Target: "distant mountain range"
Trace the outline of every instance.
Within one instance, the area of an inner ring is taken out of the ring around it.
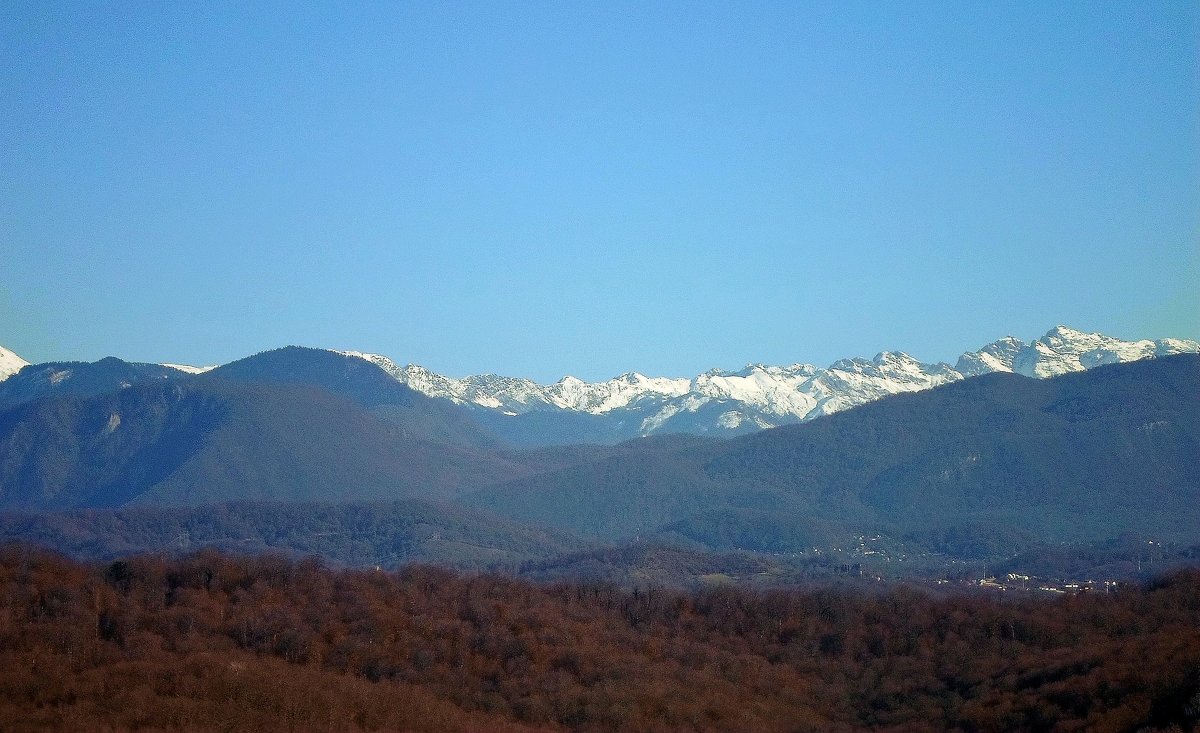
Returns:
[[[1200,542],[1200,359],[1190,341],[1123,342],[1059,328],[1030,345],[1005,339],[948,365],[924,365],[897,354],[839,362],[827,369],[751,367],[744,376],[713,372],[686,382],[689,392],[667,397],[665,383],[633,376],[588,394],[584,382],[561,382],[556,404],[519,412],[422,392],[369,357],[289,346],[201,372],[115,360],[28,365],[0,383],[0,512],[21,512],[0,522],[0,537],[61,537],[64,548],[82,554],[116,551],[104,526],[120,527],[122,546],[154,548],[183,532],[230,548],[245,540],[296,551],[321,547],[344,559],[453,557],[463,565],[535,561],[549,575],[631,558],[666,558],[657,552],[588,554],[598,545],[657,544],[689,553],[752,553],[803,574],[833,558],[869,563],[1005,562],[1050,543],[1110,541],[1129,534],[1173,542]],[[752,409],[797,423],[727,438],[711,425],[672,435],[687,424],[668,420],[653,435],[612,445],[580,444],[579,435],[617,437],[616,424],[641,430],[640,406],[689,398],[709,401],[685,413],[699,418]],[[253,502],[220,516],[183,508]],[[297,511],[315,513],[303,531],[283,532]],[[334,505],[393,502],[387,510],[342,511]],[[526,448],[495,425],[523,425]],[[814,394],[826,395],[800,416],[797,407]],[[254,527],[230,520],[244,511],[256,515]],[[407,527],[392,539],[389,522]],[[559,564],[554,553],[580,552]],[[29,516],[66,511],[43,521]],[[704,394],[721,384],[724,397]],[[370,531],[367,545],[352,537]]]
[[[617,440],[660,433],[687,433],[726,436],[808,420],[874,401],[886,395],[917,391],[988,373],[1009,372],[1040,379],[1105,365],[1161,356],[1200,352],[1200,342],[1175,339],[1127,341],[1059,326],[1029,344],[1010,336],[960,356],[956,365],[923,363],[903,352],[883,352],[870,359],[842,359],[823,369],[806,363],[783,366],[752,364],[739,371],[711,370],[691,378],[647,377],[634,371],[604,382],[588,383],[569,376],[552,385],[540,385],[526,379],[488,375],[451,379],[412,364],[401,367],[383,355],[345,352],[374,362],[397,379],[424,394],[478,407],[506,416],[489,416],[486,423],[501,435],[521,444],[540,442],[520,424],[546,422],[550,412],[603,417],[584,424],[581,439]]]
[[[842,359],[825,368],[807,364],[780,366],[753,364],[735,372],[715,369],[690,378],[650,377],[634,372],[592,384],[570,376],[547,386],[522,378],[488,374],[458,378],[442,376],[413,363],[402,367],[387,356],[350,351],[336,352],[372,363],[414,392],[470,408],[474,423],[502,443],[523,447],[592,443],[613,444],[636,437],[674,432],[726,437],[804,421],[862,405],[888,395],[918,391],[989,373],[1005,372],[1043,379],[1104,365],[1200,351],[1200,342],[1178,339],[1127,341],[1059,326],[1031,343],[1008,337],[961,355],[954,366],[944,363],[923,363],[903,352],[883,352],[870,359]],[[168,379],[215,370],[181,365],[136,365],[105,359],[93,366],[65,362],[37,365],[11,378],[27,362],[0,348],[0,408],[43,394],[100,394],[104,385],[134,384],[149,378]],[[216,370],[230,375],[238,362]],[[117,375],[119,363],[127,374]]]
[[[1178,355],[1038,380],[1007,373],[990,374],[918,393],[897,395],[816,420],[723,440],[663,436],[628,442],[609,456],[487,487],[465,497],[465,501],[512,518],[539,522],[610,542],[649,536],[669,536],[709,547],[791,553],[825,545],[827,538],[879,533],[897,536],[941,530],[978,538],[1013,533],[1053,541],[1080,541],[1135,532],[1176,539],[1200,537],[1200,355]]]
[[[170,550],[180,533],[210,544],[327,552],[349,563],[384,557],[390,563],[441,557],[464,566],[536,561],[543,572],[636,578],[634,568],[604,566],[667,556],[652,552],[586,554],[589,548],[651,543],[684,551],[689,566],[708,567],[723,553],[752,553],[759,561],[719,560],[803,576],[854,563],[892,574],[1005,562],[1064,543],[1101,543],[1131,537],[1186,544],[1200,540],[1200,355],[1176,355],[1042,379],[998,372],[884,400],[809,421],[728,439],[681,435],[652,436],[612,446],[579,446],[517,451],[430,439],[424,429],[446,436],[443,409],[464,409],[411,391],[363,360],[319,350],[290,348],[248,358],[229,372],[151,381],[92,396],[43,396],[0,412],[0,538],[38,538],[80,555],[113,553],[119,547]],[[340,510],[336,505],[398,501],[389,509]],[[181,511],[232,502],[243,508]],[[298,513],[307,517],[302,527],[288,531]],[[254,515],[253,526],[232,519]],[[561,551],[585,553],[555,560]]]

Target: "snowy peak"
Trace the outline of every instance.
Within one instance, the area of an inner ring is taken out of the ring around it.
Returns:
[[[698,376],[691,381],[688,396],[692,397],[690,403],[699,406],[696,402],[714,400],[739,402],[774,415],[789,415],[810,410],[813,405],[812,397],[807,395],[802,387],[810,378],[811,373],[804,370],[790,370],[752,365],[738,372],[726,372],[712,370]]]
[[[969,352],[960,357],[956,369],[964,376],[974,376],[995,371],[1013,372],[1036,378],[1047,378],[1098,366],[1182,353],[1196,353],[1200,348],[1198,342],[1175,339],[1127,341],[1097,333],[1087,333],[1061,325],[1052,329],[1039,339],[1027,344],[1013,337],[1008,337],[987,346],[977,352]]]
[[[961,355],[954,369],[965,377],[977,376],[993,372],[1012,372],[1014,362],[1019,354],[1027,347],[1026,343],[1014,337],[1009,336],[992,343],[975,352],[968,352]]]
[[[0,346],[0,381],[14,375],[30,363],[6,348]]]
[[[573,377],[566,377],[546,390],[555,405],[567,409],[595,414],[601,414],[625,407],[646,397],[672,397],[686,394],[690,385],[690,379],[652,378],[635,372],[631,372],[603,382],[590,384]]]
[[[1126,352],[1133,357],[1133,352],[1141,350],[1134,344],[1147,342],[1125,342],[1098,334],[1088,334],[1063,326],[1058,326],[1020,352],[1014,360],[1013,371],[1028,376],[1043,378],[1086,369],[1080,358],[1096,352],[1117,350]]]

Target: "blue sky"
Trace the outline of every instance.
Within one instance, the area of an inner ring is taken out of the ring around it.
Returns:
[[[551,381],[567,373],[596,380],[626,371],[678,375],[755,363],[827,362],[897,348],[926,360],[948,359],[1006,334],[1032,339],[1058,323],[1125,337],[1200,336],[1200,5],[1179,3],[375,3],[38,3],[0,5],[0,343],[31,360],[121,358],[214,364],[287,343],[375,351],[456,376],[489,371]]]

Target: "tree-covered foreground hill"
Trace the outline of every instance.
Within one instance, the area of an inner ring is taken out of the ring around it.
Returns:
[[[512,579],[413,566],[397,572],[329,570],[315,559],[290,561],[276,555],[236,558],[209,551],[170,561],[151,555],[86,566],[23,545],[0,548],[0,728],[7,730],[753,730],[757,731],[944,730],[1192,730],[1200,720],[1200,573],[1186,572],[1110,594],[1012,600],[974,595],[932,596],[901,587],[870,595],[833,589],[755,593],[720,587],[690,594],[653,590],[621,591],[610,585],[570,583],[539,586]]]

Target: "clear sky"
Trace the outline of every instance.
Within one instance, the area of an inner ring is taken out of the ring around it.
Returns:
[[[0,343],[33,361],[101,358],[212,364],[288,344],[374,351],[455,376],[491,371],[549,381],[568,373],[594,380],[629,371],[680,376],[752,362],[817,364],[899,348],[927,361],[948,360],[1006,334],[1032,339],[1059,323],[1124,337],[1200,337],[1200,5],[1194,2],[748,2],[70,3],[0,3]]]

